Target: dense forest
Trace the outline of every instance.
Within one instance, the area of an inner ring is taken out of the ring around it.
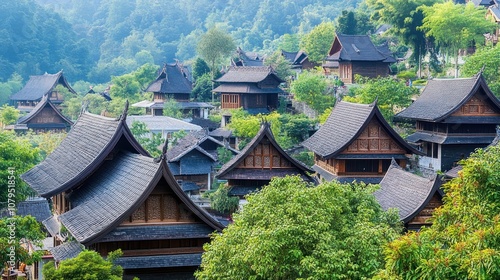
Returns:
[[[230,1],[185,0],[181,1],[165,0],[160,1],[130,0],[8,0],[0,2],[0,16],[3,22],[0,26],[0,82],[5,82],[15,72],[21,75],[25,81],[31,75],[56,72],[62,69],[70,81],[85,80],[94,83],[108,82],[111,75],[121,75],[134,70],[144,63],[151,62],[157,65],[175,60],[186,61],[195,57],[196,45],[201,34],[211,27],[216,26],[221,27],[231,34],[237,44],[247,51],[273,51],[277,41],[285,34],[305,34],[321,22],[332,21],[340,15],[343,10],[355,8],[361,0],[336,1],[316,0],[286,0]]]

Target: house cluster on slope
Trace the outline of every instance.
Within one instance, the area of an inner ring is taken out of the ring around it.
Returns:
[[[394,118],[398,121],[411,123],[416,131],[404,140],[382,116],[376,101],[371,104],[358,104],[342,101],[336,103],[327,121],[301,145],[314,153],[314,166],[308,167],[290,156],[276,141],[268,123],[263,122],[257,135],[240,151],[236,150],[227,131],[202,129],[194,124],[191,132],[168,151],[165,144],[161,158],[152,158],[134,139],[127,124],[135,117],[127,115],[126,108],[120,118],[114,119],[83,112],[76,122],[67,124],[71,129],[59,147],[42,162],[21,176],[42,198],[52,201],[53,213],[38,218],[54,238],[55,246],[50,250],[54,259],[59,261],[76,256],[85,247],[105,255],[120,247],[125,254],[117,261],[124,269],[125,278],[135,276],[146,279],[153,274],[168,277],[189,277],[199,266],[204,245],[212,232],[221,232],[225,224],[192,201],[190,194],[209,189],[215,180],[226,181],[231,195],[241,198],[264,187],[274,178],[297,174],[312,185],[322,181],[359,182],[381,184],[374,195],[384,210],[396,208],[407,230],[416,230],[431,224],[430,219],[435,209],[441,205],[444,194],[440,187],[444,179],[436,174],[437,170],[446,171],[450,178],[458,175],[457,163],[476,149],[498,143],[496,126],[500,123],[500,101],[492,94],[481,72],[472,78],[430,80],[418,99]],[[251,112],[267,112],[276,108],[281,81],[270,67],[255,64],[263,58],[244,53],[240,48],[238,61],[218,81],[221,85],[213,91],[220,93],[223,108],[243,108]],[[348,82],[358,70],[368,76],[385,75],[392,57],[383,47],[376,47],[363,36],[337,35],[324,68]],[[183,108],[195,110],[199,120],[204,120],[208,106],[201,104],[189,104],[187,76],[181,64],[166,65],[148,90],[154,93],[154,100],[133,104],[146,109],[152,119],[158,118],[169,95],[186,103]],[[34,120],[45,110],[64,119],[56,105],[50,101],[55,81],[35,103],[26,103],[36,107],[23,119]],[[302,51],[294,54],[282,52],[292,63],[306,67],[307,57]],[[232,159],[221,166],[217,151],[221,147],[231,152]],[[424,170],[425,177],[411,173],[409,168]],[[171,132],[159,129],[167,140]]]

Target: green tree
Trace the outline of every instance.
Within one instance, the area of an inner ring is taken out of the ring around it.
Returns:
[[[471,77],[479,72],[484,65],[483,74],[487,82],[489,87],[496,96],[500,98],[500,46],[498,43],[495,47],[487,46],[479,49],[472,55],[465,58],[465,62],[461,69],[461,76],[466,77]]]
[[[134,137],[149,154],[154,157],[158,157],[161,155],[161,151],[157,148],[164,143],[164,139],[162,137],[161,132],[156,134],[151,132],[148,128],[145,123],[140,121],[134,120],[131,125],[130,129]]]
[[[455,58],[454,60],[455,66],[455,77],[458,77],[458,64],[459,50],[484,43],[484,34],[494,31],[496,24],[486,19],[484,8],[477,8],[472,2],[465,5],[461,4],[455,4],[450,1],[442,3],[437,3],[430,7],[421,7],[424,17],[420,30],[424,31],[427,36],[433,37],[442,49]]]
[[[122,267],[114,264],[113,262],[122,255],[122,251],[119,249],[109,253],[106,259],[102,258],[96,251],[86,250],[82,251],[77,257],[61,261],[56,269],[54,262],[52,261],[45,264],[42,271],[44,279],[50,280],[71,279],[83,279],[96,280],[101,279],[114,280],[118,280],[122,279],[123,273]]]
[[[3,128],[7,125],[15,124],[19,117],[20,111],[15,108],[6,104],[3,104],[0,108],[0,123]]]
[[[213,235],[211,242],[206,244],[200,269],[194,274],[199,279],[363,279],[371,277],[376,271],[384,265],[383,245],[397,237],[400,231],[397,214],[383,211],[372,194],[373,188],[363,185],[343,185],[336,182],[323,183],[315,187],[309,185],[296,176],[291,177],[275,178],[259,192],[246,197],[248,202],[240,212],[235,213],[233,217],[234,223],[225,228],[221,234]]]
[[[384,271],[380,273],[377,279],[500,279],[500,202],[499,198],[500,158],[500,146],[496,145],[484,150],[478,150],[467,159],[461,162],[463,168],[458,177],[442,186],[445,193],[444,204],[434,212],[432,226],[424,228],[419,232],[411,232],[390,243],[385,252],[387,263]]]
[[[424,16],[422,10],[418,7],[430,6],[438,2],[443,2],[440,0],[367,0],[368,7],[373,10],[372,18],[380,23],[391,24],[390,32],[399,38],[400,38],[403,43],[410,46],[413,50],[413,56],[414,60],[419,66],[420,71],[420,63],[421,59],[428,49],[426,48],[427,40],[424,31],[419,28],[422,24]]]
[[[351,35],[355,35],[357,31],[357,21],[355,17],[354,11],[350,11],[344,10],[341,15],[337,19],[337,24],[336,29],[338,33]]]
[[[7,202],[9,198],[18,202],[25,200],[28,195],[33,191],[18,177],[32,167],[39,161],[40,157],[38,148],[34,148],[27,139],[17,137],[13,132],[9,131],[0,130],[0,187],[0,202]],[[14,185],[15,192],[9,192],[7,186]],[[9,193],[15,193],[15,199],[11,197],[8,197]]]
[[[207,63],[202,59],[198,57],[193,64],[192,69],[192,74],[193,78],[195,81],[204,75],[208,73],[210,73],[210,69]]]
[[[217,158],[219,163],[223,165],[224,164],[230,161],[233,156],[233,154],[230,150],[225,147],[218,147],[217,150]]]
[[[217,68],[224,58],[228,57],[236,48],[233,38],[229,34],[217,27],[213,27],[201,36],[200,40],[197,46],[197,52],[203,59],[209,63],[212,73],[212,79],[214,79]]]
[[[298,34],[288,34],[288,33],[283,35],[279,38],[278,49],[279,50],[283,50],[289,52],[294,52],[299,51],[300,47],[299,49],[300,38]]]
[[[39,247],[43,246],[42,242],[45,237],[45,233],[41,229],[40,225],[33,216],[14,216],[12,217],[4,218],[0,219],[0,259],[2,264],[9,264],[9,266],[15,266],[17,261],[26,263],[27,264],[32,264],[37,261],[40,261],[44,251],[39,251],[29,252],[27,248],[28,245]]]
[[[196,79],[193,89],[191,93],[191,98],[192,98],[197,101],[204,102],[206,102],[211,101],[212,95],[212,82],[211,75],[210,73],[206,73]]]
[[[230,187],[220,184],[216,191],[209,194],[211,208],[221,213],[226,214],[231,214],[235,212],[238,208],[239,204],[239,197],[229,196]]]
[[[335,99],[333,95],[327,92],[328,84],[326,79],[322,74],[311,71],[303,71],[298,77],[298,78],[291,83],[290,90],[297,100],[305,103],[317,112],[321,114],[325,110],[329,107],[333,106]]]
[[[180,119],[182,118],[182,114],[181,109],[178,103],[174,98],[169,96],[165,102],[164,103],[163,111],[163,115],[166,116],[175,118]]]
[[[283,80],[288,81],[290,77],[294,75],[295,72],[291,69],[291,67],[290,62],[285,59],[281,54],[281,51],[276,51],[271,55],[264,60],[264,64],[272,67],[275,72],[276,72],[277,76]]]
[[[406,86],[405,82],[388,77],[383,78],[371,79],[360,77],[359,76],[355,79],[359,86],[350,89],[349,96],[344,97],[345,102],[346,101],[365,104],[369,104],[377,100],[377,104],[385,119],[390,123],[395,113],[407,107],[411,104],[411,96],[419,94],[418,88]]]
[[[303,36],[300,42],[300,46],[308,55],[309,61],[319,63],[325,59],[332,45],[335,35],[335,31],[333,22],[322,22],[322,23],[313,28],[309,33]]]

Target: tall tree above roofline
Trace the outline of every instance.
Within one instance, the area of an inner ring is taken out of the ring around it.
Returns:
[[[201,37],[197,47],[198,54],[206,61],[208,62],[211,69],[212,75],[212,79],[216,78],[215,77],[215,73],[217,70],[217,66],[221,63],[223,59],[231,54],[236,48],[233,38],[228,33],[221,29],[217,27],[213,27],[204,34]]]
[[[328,54],[329,49],[332,45],[335,35],[335,30],[333,22],[322,22],[322,23],[313,28],[309,33],[303,36],[300,43],[300,47],[306,52],[310,61],[318,63],[322,62]]]
[[[481,7],[476,7],[471,1],[465,5],[461,4],[455,4],[449,0],[449,2],[437,3],[430,7],[423,7],[419,8],[424,14],[422,25],[419,29],[425,32],[428,37],[433,37],[443,50],[455,58],[455,77],[458,77],[458,63],[459,51],[475,45],[484,43],[484,34],[494,31],[496,24],[490,21],[485,18],[485,10]]]

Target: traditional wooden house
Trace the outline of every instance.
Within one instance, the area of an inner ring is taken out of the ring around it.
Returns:
[[[305,147],[314,152],[315,162],[313,168],[321,178],[330,181],[335,179],[342,182],[362,181],[366,183],[379,183],[389,167],[393,157],[401,167],[406,167],[410,154],[421,154],[402,139],[385,120],[375,102],[371,104],[358,104],[341,101],[336,104],[327,120],[318,131],[301,144]]]
[[[156,116],[163,116],[163,111],[165,103],[170,99],[176,100],[178,106],[185,116],[192,117],[208,118],[209,111],[213,106],[203,102],[190,102],[190,96],[192,89],[192,82],[188,68],[177,62],[173,64],[165,64],[157,78],[147,87],[146,92],[153,92],[153,99],[139,102],[132,105],[132,106],[146,108],[146,113]]]
[[[302,73],[302,70],[307,70],[312,69],[318,65],[309,61],[308,55],[303,51],[293,52],[287,52],[283,50],[281,50],[281,54],[290,64],[292,69],[298,73]]]
[[[123,267],[125,278],[135,276],[144,279],[153,274],[168,279],[173,273],[187,277],[191,276],[201,262],[202,245],[209,241],[209,234],[215,231],[221,231],[223,226],[206,212],[195,205],[183,191],[168,168],[165,157],[166,150],[160,159],[152,159],[136,142],[125,123],[126,112],[118,119],[112,119],[85,113],[81,116],[60,146],[41,163],[22,175],[23,179],[41,195],[45,197],[52,197],[55,210],[60,221],[77,242],[106,256],[111,250],[122,249],[124,255],[116,262]],[[56,249],[60,246],[54,248],[53,252],[66,251]],[[69,248],[79,248],[62,244]]]
[[[31,130],[36,133],[43,132],[67,132],[73,124],[73,122],[61,113],[61,112],[50,100],[47,96],[44,96],[40,102],[27,114],[18,119],[16,124],[14,126],[14,130],[17,132],[26,132],[27,130]]]
[[[386,211],[392,208],[398,209],[400,218],[407,230],[420,230],[421,227],[431,225],[430,219],[436,208],[440,207],[443,203],[442,201],[444,194],[441,188],[441,181],[436,173],[430,178],[426,178],[416,175],[404,170],[394,161],[389,167],[384,177],[380,183],[380,189],[374,192],[375,197],[382,207]]]
[[[356,74],[366,77],[374,78],[379,77],[383,77],[389,75],[390,71],[389,64],[397,62],[388,49],[387,45],[375,46],[368,35],[352,35],[336,34],[334,41],[326,59],[322,66],[327,76],[336,76],[347,84],[355,83],[354,78]]]
[[[193,184],[198,188],[195,190],[210,190],[213,179],[215,168],[220,165],[217,148],[227,148],[234,156],[240,152],[211,137],[206,130],[199,130],[190,133],[180,140],[172,147],[168,151],[167,156],[169,168],[181,186],[186,191],[192,191]]]
[[[496,135],[496,127],[500,122],[500,103],[488,87],[482,73],[470,78],[448,79],[436,79],[430,80],[418,99],[407,108],[395,116],[396,121],[407,121],[416,123],[416,132],[406,138],[409,142],[417,144],[424,155],[419,158],[419,165],[424,168],[446,171],[454,167],[459,160],[467,157],[477,148],[485,147],[492,142]]]
[[[64,96],[55,88],[59,85],[63,86],[71,93],[76,95],[76,92],[71,87],[64,76],[62,70],[55,74],[49,74],[45,73],[44,75],[30,76],[30,78],[26,84],[21,90],[10,97],[11,103],[19,110],[23,112],[29,112],[41,101],[43,97],[46,97],[59,109],[60,104],[64,101]]]
[[[235,55],[231,60],[231,65],[234,66],[264,66],[263,62],[265,57],[255,52],[246,52],[241,49],[241,47],[238,47],[236,51]]]
[[[497,24],[495,31],[491,34],[489,34],[485,35],[486,39],[490,41],[494,44],[498,44],[498,39],[500,35],[500,5],[499,0],[494,0],[493,3],[488,8],[486,17],[493,22]]]
[[[284,91],[278,86],[284,81],[278,77],[272,68],[267,67],[231,67],[227,73],[215,81],[221,84],[212,91],[220,94],[221,106],[222,109],[236,109],[241,107],[251,113],[266,113],[275,109],[278,107],[278,95]]]
[[[258,190],[269,183],[273,177],[284,177],[288,175],[300,175],[305,181],[314,182],[314,179],[308,174],[315,172],[290,156],[281,148],[275,140],[270,127],[270,123],[263,123],[258,133],[243,150],[230,161],[223,165],[216,176],[219,180],[227,180],[228,184],[231,189],[230,194],[241,198],[247,194]]]

